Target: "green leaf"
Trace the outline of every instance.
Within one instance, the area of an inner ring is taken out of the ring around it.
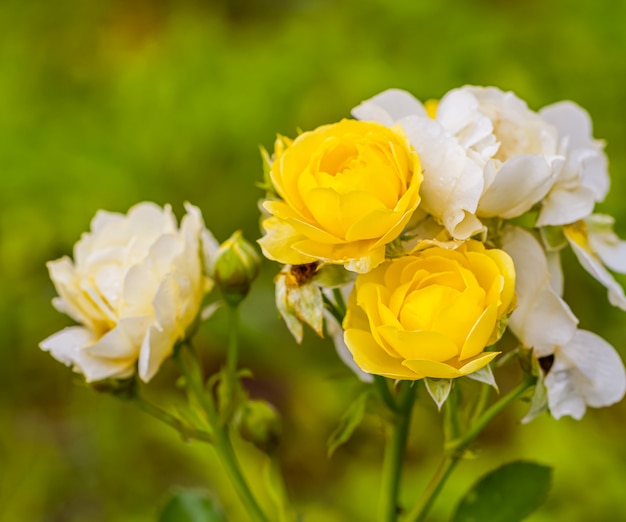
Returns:
[[[337,448],[347,442],[351,437],[363,419],[370,390],[366,390],[358,396],[356,400],[352,402],[340,420],[339,424],[335,430],[331,435],[327,443],[328,449],[328,455],[331,456]]]
[[[426,377],[424,380],[425,387],[440,411],[447,399],[450,393],[452,386],[453,379],[446,379],[430,378]]]
[[[263,183],[257,183],[257,186],[262,189],[265,190],[267,199],[276,199],[277,197],[270,175],[272,160],[270,155],[264,147],[260,146],[260,151],[263,164]]]
[[[205,492],[199,490],[185,489],[180,489],[173,492],[170,498],[166,504],[159,517],[158,522],[227,522],[224,515],[213,499]]]
[[[482,477],[461,500],[451,522],[520,522],[538,508],[545,499],[551,484],[552,468],[527,461],[516,461],[504,465]]]
[[[525,417],[521,421],[521,423],[526,424],[530,422],[543,413],[548,410],[548,403],[547,390],[543,381],[543,379],[539,379],[536,384],[531,400],[531,404],[528,412]]]
[[[498,393],[499,389],[492,371],[491,365],[488,364],[482,368],[472,373],[467,375],[468,378],[478,381],[493,387]]]

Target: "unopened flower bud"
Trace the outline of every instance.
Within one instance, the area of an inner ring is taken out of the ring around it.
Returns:
[[[262,451],[269,454],[275,450],[278,445],[280,439],[282,428],[279,414],[275,408],[271,404],[264,400],[249,400],[242,409],[239,414],[237,425],[241,436],[245,440],[253,444]]]
[[[220,245],[216,255],[213,267],[213,279],[221,290],[224,298],[229,305],[237,306],[248,293],[252,282],[258,275],[260,267],[260,258],[252,244],[245,239],[240,231],[236,231],[230,238]]]

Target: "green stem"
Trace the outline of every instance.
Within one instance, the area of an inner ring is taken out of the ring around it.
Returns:
[[[482,414],[486,407],[490,397],[492,388],[491,385],[483,384],[480,390],[479,395],[470,414],[469,421],[471,424],[475,423],[479,416]]]
[[[524,377],[526,378],[515,388],[495,403],[481,415],[477,419],[466,433],[461,438],[450,442],[447,447],[448,451],[463,451],[497,415],[507,406],[519,398],[529,389],[535,384],[536,380],[533,378]]]
[[[451,473],[462,457],[464,452],[485,427],[506,407],[520,397],[535,384],[535,379],[526,377],[523,382],[481,414],[464,435],[446,444],[446,452],[440,465],[414,509],[408,515],[407,520],[411,522],[423,522],[443,486]]]
[[[232,378],[231,383],[235,381],[238,361],[238,330],[239,308],[236,306],[228,306],[229,318],[229,322],[228,326],[229,330],[228,335],[227,367],[229,378]]]
[[[394,413],[400,413],[399,407],[396,403],[396,401],[389,389],[388,383],[388,379],[384,377],[377,375],[373,375],[374,379],[374,382],[381,397],[386,406]]]
[[[335,303],[339,313],[344,318],[347,310],[345,302],[342,294],[340,288],[333,288],[333,296],[335,300]]]
[[[333,301],[328,298],[324,293],[323,296],[323,301],[326,307],[340,325],[342,324],[344,319],[345,313],[341,312]]]
[[[264,471],[266,475],[265,480],[268,486],[268,490],[272,497],[277,508],[277,514],[278,522],[288,522],[294,518],[294,515],[290,512],[288,495],[282,472],[277,454],[267,454]]]
[[[445,441],[453,440],[459,436],[461,432],[461,425],[459,415],[459,390],[454,381],[452,384],[452,388],[448,397],[443,407],[444,409],[444,433]]]
[[[219,416],[212,402],[205,392],[200,372],[195,368],[190,368],[184,360],[179,350],[176,359],[190,389],[200,404],[214,432],[214,439],[215,447],[223,465],[231,478],[232,483],[249,515],[256,522],[268,522],[268,520],[254,497],[247,483],[235,454],[227,428],[220,423]],[[192,356],[193,361],[197,364],[197,360]],[[181,345],[180,350],[186,347]]]
[[[456,453],[450,456],[444,457],[435,473],[424,492],[418,503],[408,516],[408,521],[420,522],[424,521],[429,512],[431,507],[449,476],[456,466],[460,459],[461,455]]]
[[[207,432],[188,425],[170,413],[138,396],[134,400],[141,410],[167,425],[178,431],[181,436],[184,440],[194,439],[206,442],[212,443],[214,439],[211,434]]]
[[[398,416],[393,425],[391,438],[386,447],[384,460],[382,484],[381,521],[390,522],[396,522],[400,510],[398,499],[402,468],[415,396],[415,386],[411,383],[404,383],[405,387],[401,394],[397,408]]]

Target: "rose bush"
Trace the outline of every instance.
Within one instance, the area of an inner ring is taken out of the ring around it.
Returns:
[[[514,306],[515,271],[512,260],[505,252],[495,249],[488,250],[478,241],[467,241],[455,250],[435,246],[386,262],[368,274],[358,276],[348,303],[348,311],[344,322],[345,342],[358,366],[365,372],[395,379],[417,380],[424,377],[453,378],[469,374],[483,367],[496,356],[498,352],[485,352],[484,348],[496,341],[502,330],[502,321]]]
[[[265,235],[259,242],[266,257],[286,264],[304,264],[319,261],[344,265],[349,270],[362,273],[369,271],[384,260],[386,244],[398,237],[420,202],[419,190],[422,179],[422,172],[418,158],[400,127],[389,128],[377,123],[343,120],[335,124],[322,126],[313,131],[303,133],[293,141],[282,137],[277,138],[270,174],[272,184],[281,199],[267,200],[262,205],[272,216],[263,221]]]
[[[161,208],[151,203],[141,203],[130,209],[127,215],[99,211],[91,222],[91,232],[84,234],[74,247],[74,262],[68,256],[48,263],[49,273],[59,296],[53,300],[53,306],[82,325],[66,328],[43,341],[40,345],[43,350],[48,351],[58,360],[84,374],[87,381],[128,377],[137,370],[141,380],[149,381],[197,317],[203,297],[212,284],[203,271],[202,248],[215,241],[205,228],[199,209],[189,204],[185,206],[187,212],[179,229],[170,207]]]

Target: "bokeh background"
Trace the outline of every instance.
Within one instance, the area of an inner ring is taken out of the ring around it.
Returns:
[[[257,201],[263,194],[254,184],[261,179],[260,144],[271,150],[276,132],[289,135],[343,118],[361,101],[391,86],[410,90],[420,99],[435,98],[462,84],[494,85],[516,92],[534,109],[562,99],[572,99],[591,112],[596,137],[606,139],[613,183],[611,193],[599,209],[617,216],[617,230],[626,238],[626,124],[626,3],[616,0],[528,0],[523,2],[432,0],[226,0],[48,1],[0,0],[0,521],[154,522],[168,491],[174,486],[208,487],[233,514],[233,522],[246,520],[209,448],[184,442],[130,405],[80,385],[71,372],[38,349],[39,341],[70,323],[49,305],[54,293],[44,262],[68,254],[98,208],[124,212],[142,199],[172,204],[179,217],[186,199],[201,207],[208,225],[221,241],[240,227],[251,240],[259,237]],[[355,397],[359,384],[339,362],[330,343],[307,331],[302,347],[295,344],[273,308],[272,278],[279,267],[266,261],[262,277],[244,306],[242,362],[257,375],[250,392],[274,401],[286,419],[282,457],[290,491],[309,521],[372,521],[378,492],[382,429],[375,417],[368,417],[351,442],[328,460],[324,444],[339,416]],[[519,425],[523,404],[504,414],[478,441],[478,459],[462,463],[433,510],[432,521],[447,520],[462,492],[482,473],[516,457],[556,466],[553,489],[545,505],[529,521],[626,521],[626,402],[603,410],[590,410],[582,422],[543,416],[528,425]],[[626,316],[607,305],[605,291],[566,255],[567,298],[583,327],[601,333],[626,359]],[[441,422],[433,405],[421,394],[410,445],[405,500],[415,497],[432,473],[440,455]],[[209,370],[218,369],[223,359],[225,320],[219,312],[200,331],[198,342]],[[170,401],[177,372],[168,364],[145,391],[157,400]],[[248,470],[257,477],[261,460],[251,451]]]

